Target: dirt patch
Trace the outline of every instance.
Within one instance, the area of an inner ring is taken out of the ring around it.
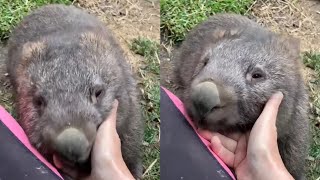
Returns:
[[[78,0],[73,4],[83,9],[89,13],[97,16],[101,21],[105,22],[108,27],[112,30],[119,41],[121,46],[125,51],[127,57],[135,72],[137,71],[139,64],[144,59],[140,56],[135,54],[129,49],[131,41],[135,38],[138,38],[139,36],[149,38],[159,43],[160,39],[160,0],[151,0],[147,1],[137,0],[111,0],[107,1],[103,0]]]
[[[171,53],[171,51],[172,53],[175,47],[171,46],[172,45],[167,45],[164,43],[161,44],[160,55],[161,64],[160,75],[160,85],[167,88],[172,91],[175,92],[173,89],[174,87],[173,78],[172,80],[174,67]]]
[[[320,52],[320,12],[320,1],[310,0],[302,0],[295,2],[295,3],[289,0],[271,0],[267,1],[259,0],[252,5],[250,14],[254,17],[255,21],[273,31],[283,34],[287,35],[291,35],[300,39],[301,41],[301,49],[304,53],[304,51],[315,51]]]
[[[5,77],[6,71],[6,67],[5,65],[7,57],[7,49],[4,44],[3,45],[0,41],[0,82],[4,82],[6,79],[6,75]],[[2,87],[1,85],[0,87]]]
[[[9,79],[7,75],[6,65],[5,65],[7,57],[7,49],[5,45],[0,42],[0,98],[0,105],[6,109],[9,113],[15,117],[17,117],[16,116],[13,105],[12,89],[10,84]]]

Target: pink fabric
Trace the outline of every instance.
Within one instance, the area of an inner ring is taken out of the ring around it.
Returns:
[[[62,179],[63,179],[59,172],[58,172],[56,168],[55,168],[38,152],[30,143],[24,131],[14,118],[1,106],[0,107],[0,119],[10,130],[26,147],[40,160],[46,165],[55,173]]]
[[[218,161],[221,165],[228,173],[234,180],[236,179],[232,172],[231,171],[223,161],[214,153],[210,147],[210,142],[205,139],[196,131],[196,127],[194,125],[192,121],[188,115],[181,100],[168,90],[166,88],[162,87],[166,93],[167,93],[169,97],[173,102],[175,105],[184,116],[197,134],[198,136],[201,140],[207,147],[212,154]]]

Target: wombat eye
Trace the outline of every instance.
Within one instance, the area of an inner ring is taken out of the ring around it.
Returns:
[[[103,96],[104,90],[102,86],[95,86],[97,87],[93,87],[91,91],[91,100],[93,104],[94,102],[94,104],[98,102],[101,98]]]
[[[252,78],[259,79],[257,78],[262,78],[264,76],[260,73],[253,73],[252,76]]]
[[[42,111],[46,104],[46,102],[44,98],[45,97],[39,96],[37,97],[35,97],[34,102],[35,107],[39,109],[41,111]]]
[[[263,80],[264,80],[265,76],[265,73],[259,68],[255,67],[255,68],[252,69],[254,70],[250,70],[252,68],[249,68],[249,71],[246,76],[247,81],[251,83],[254,83],[259,82]]]
[[[209,60],[209,58],[207,56],[204,60],[203,64],[205,65],[203,66],[206,66]]]
[[[102,89],[100,89],[96,91],[95,94],[96,98],[98,98],[102,93]]]

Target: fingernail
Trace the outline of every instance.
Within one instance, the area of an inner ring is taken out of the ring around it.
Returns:
[[[218,136],[213,136],[211,139],[211,143],[216,143],[216,144],[220,143],[220,140]]]
[[[282,99],[284,96],[282,92],[279,91],[274,94],[274,98],[277,98]]]

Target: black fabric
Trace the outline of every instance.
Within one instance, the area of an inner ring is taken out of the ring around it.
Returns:
[[[214,157],[194,131],[191,125],[187,121],[183,115],[171,100],[164,90],[161,88],[160,112],[161,122],[161,129],[160,127],[161,135],[160,150],[161,154],[160,159],[160,171],[161,175],[159,179],[164,180],[219,180],[221,179],[226,180],[232,179],[230,176]]]
[[[17,139],[15,135],[5,126],[1,120],[0,123],[0,179],[3,180],[57,180],[61,178],[53,172],[43,163]]]

